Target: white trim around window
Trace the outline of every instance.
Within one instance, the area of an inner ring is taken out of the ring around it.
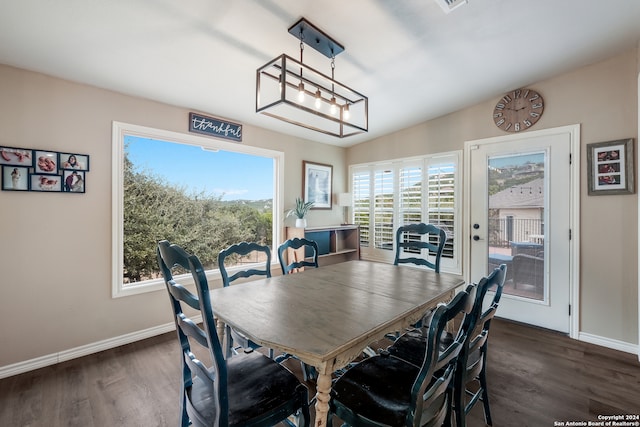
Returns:
[[[282,230],[281,226],[283,207],[282,199],[284,178],[284,153],[282,152],[194,135],[175,132],[114,121],[112,125],[112,298],[121,297],[164,289],[164,283],[162,279],[151,280],[133,284],[122,284],[123,260],[123,178],[124,142],[125,135],[129,135],[162,140],[198,146],[208,150],[220,150],[229,151],[274,158],[274,188],[272,242],[280,242]],[[218,270],[207,271],[207,277],[211,280],[219,278]]]

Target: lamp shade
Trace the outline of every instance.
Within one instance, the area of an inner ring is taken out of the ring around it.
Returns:
[[[343,207],[348,206],[346,207],[351,206],[352,202],[352,197],[351,193],[339,193],[337,198],[337,202],[338,206],[342,206]]]

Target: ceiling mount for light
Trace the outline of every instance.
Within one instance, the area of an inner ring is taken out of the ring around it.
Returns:
[[[436,3],[442,8],[444,12],[448,14],[450,12],[463,5],[468,3],[468,0],[435,0]]]
[[[300,60],[298,61],[285,54],[280,55],[257,70],[256,97],[256,112],[316,131],[341,138],[368,131],[368,98],[360,93],[335,80],[335,56],[344,51],[344,47],[302,17],[298,22],[289,28],[288,32],[300,40]],[[303,63],[304,44],[309,46],[331,59],[331,76],[325,75]]]

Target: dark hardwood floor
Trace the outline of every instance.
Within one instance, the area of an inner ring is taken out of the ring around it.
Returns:
[[[555,426],[554,422],[579,421],[597,421],[599,415],[640,414],[640,364],[636,355],[624,353],[569,339],[563,335],[498,319],[493,323],[490,339],[488,377],[494,426]],[[20,375],[0,380],[0,426],[14,427],[37,426],[47,427],[68,426],[178,426],[179,356],[175,332],[160,336]],[[468,426],[485,426],[479,403],[471,412]],[[299,374],[299,364],[294,362],[288,365]]]

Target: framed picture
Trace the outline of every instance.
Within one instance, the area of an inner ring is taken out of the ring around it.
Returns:
[[[38,174],[30,174],[30,187],[31,191],[50,192],[60,192],[62,188],[62,176],[58,175]]]
[[[332,165],[321,164],[303,161],[303,193],[305,202],[314,202],[312,209],[332,209]]]
[[[11,191],[29,191],[29,171],[28,167],[22,167],[10,165],[4,165],[2,168],[2,190]]]
[[[67,192],[80,193],[85,193],[85,171],[69,170],[64,170],[63,175],[63,191]]]
[[[52,152],[48,151],[34,150],[34,161],[35,173],[40,174],[56,174],[58,167],[58,152]]]
[[[18,148],[8,147],[0,147],[0,164],[5,165],[14,165],[18,166],[31,167],[33,164],[33,155],[32,150]]]
[[[588,144],[587,149],[588,177],[588,195],[601,195],[630,194],[634,193],[634,168],[633,139],[619,140]]]
[[[66,170],[74,170],[89,171],[89,157],[88,155],[69,153],[60,153],[60,164],[59,168]]]

